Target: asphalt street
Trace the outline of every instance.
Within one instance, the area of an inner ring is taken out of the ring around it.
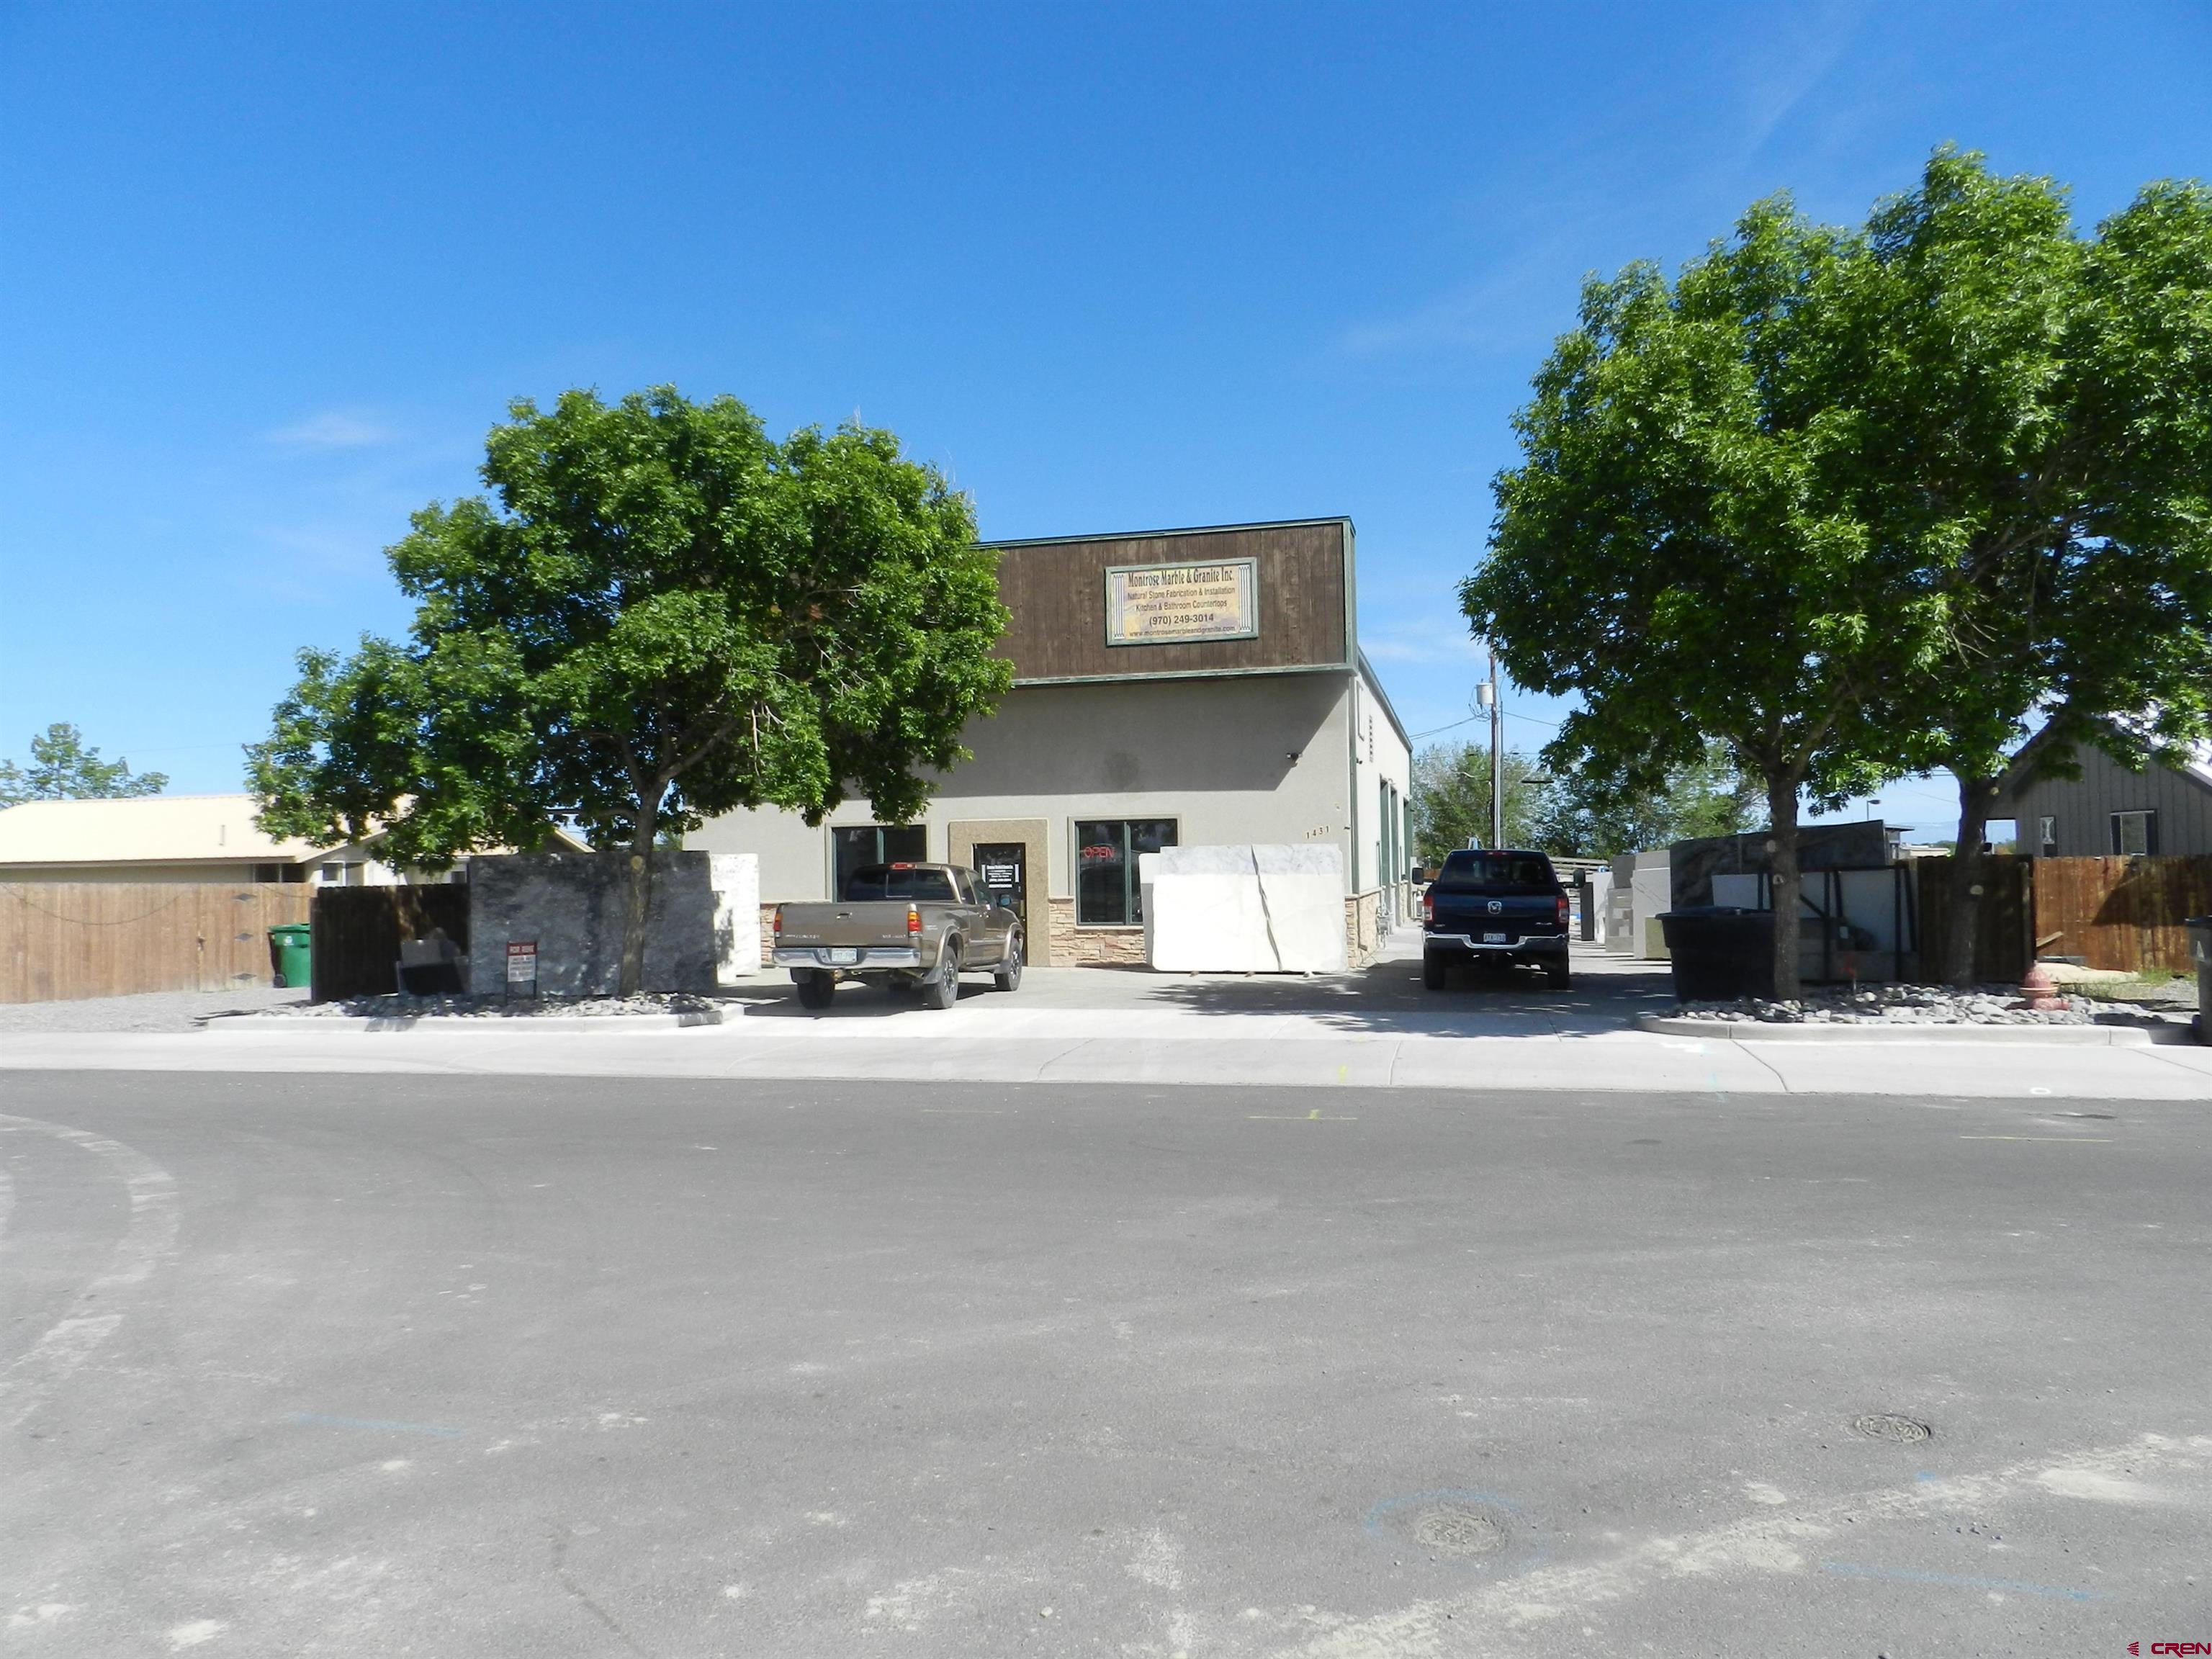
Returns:
[[[2203,1101],[843,1082],[552,1076],[0,1073],[0,1650],[45,1655],[830,1656],[2097,1655],[2212,1636],[2212,1116]]]

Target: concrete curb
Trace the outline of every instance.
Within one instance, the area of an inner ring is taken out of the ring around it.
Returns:
[[[310,1034],[319,1030],[391,1035],[416,1030],[562,1034],[582,1031],[635,1034],[725,1024],[726,1018],[721,1010],[704,1010],[677,1014],[572,1016],[457,1017],[453,1016],[361,1017],[339,1016],[265,1017],[251,1015],[208,1019],[198,1027],[198,1031],[264,1036]]]
[[[2133,1048],[2154,1046],[2158,1039],[2152,1030],[2137,1027],[2087,1025],[2022,1026],[1923,1024],[1878,1025],[1820,1023],[1784,1024],[1743,1020],[1717,1020],[1638,1012],[1633,1019],[1638,1030],[1666,1036],[1716,1038],[1741,1042],[1834,1042],[1848,1044],[1911,1042]]]

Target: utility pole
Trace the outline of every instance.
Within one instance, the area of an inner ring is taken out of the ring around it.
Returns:
[[[1494,647],[1488,652],[1488,680],[1477,687],[1478,703],[1489,710],[1492,797],[1490,846],[1493,850],[1503,849],[1504,840],[1504,759],[1502,743],[1502,711]]]

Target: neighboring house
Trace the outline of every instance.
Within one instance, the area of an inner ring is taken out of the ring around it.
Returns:
[[[402,871],[380,860],[372,843],[317,847],[303,841],[273,839],[255,826],[256,797],[240,794],[161,795],[124,799],[31,801],[0,811],[0,881],[301,883],[328,885],[392,885],[460,879],[460,874]],[[561,836],[557,844],[568,850],[586,850],[571,836]]]
[[[302,841],[276,841],[255,827],[256,799],[244,794],[161,795],[121,799],[37,800],[0,810],[0,879],[112,882],[310,882],[331,884],[392,884],[399,878],[357,846],[317,848]]]
[[[2177,768],[2152,764],[2139,772],[2128,769],[2100,749],[2084,744],[2075,750],[2081,774],[2078,779],[2029,775],[2045,740],[2040,732],[2015,755],[1990,809],[1990,817],[2014,819],[2020,854],[2044,857],[2105,857],[2144,855],[2212,854],[2212,744],[2201,744]]]

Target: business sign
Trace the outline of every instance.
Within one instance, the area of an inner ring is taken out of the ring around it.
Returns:
[[[1110,567],[1105,573],[1105,605],[1109,646],[1257,638],[1256,559],[1244,558],[1203,563]]]

